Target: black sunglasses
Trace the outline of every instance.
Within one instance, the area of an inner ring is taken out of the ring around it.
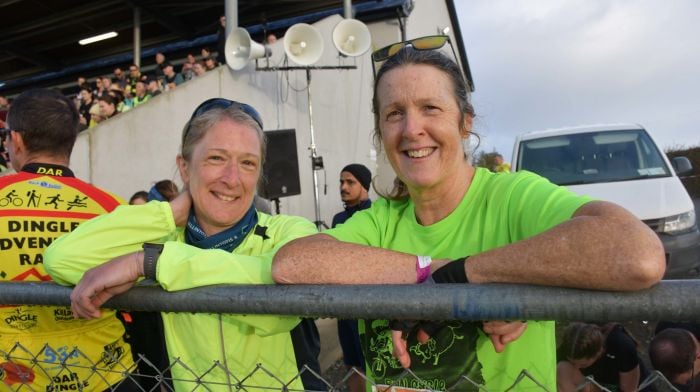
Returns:
[[[375,63],[385,61],[397,53],[406,46],[410,46],[417,50],[434,50],[442,48],[448,42],[455,60],[457,59],[456,53],[449,37],[445,35],[434,35],[430,36],[421,37],[410,40],[395,43],[384,47],[373,52],[371,56],[372,60],[373,71],[376,79],[376,72]]]
[[[227,109],[231,107],[239,109],[249,116],[259,125],[261,129],[264,129],[262,120],[258,112],[251,106],[247,104],[223,98],[211,98],[200,104],[194,111],[188,123],[187,129],[183,134],[183,143],[185,140],[189,133],[192,120],[210,110],[218,108],[221,109]]]

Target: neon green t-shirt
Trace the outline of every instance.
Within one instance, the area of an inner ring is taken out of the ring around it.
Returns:
[[[592,199],[577,195],[534,174],[527,172],[494,174],[483,168],[477,168],[472,183],[460,204],[449,216],[434,224],[424,227],[417,222],[412,200],[392,201],[382,199],[375,201],[370,209],[358,212],[344,224],[325,232],[339,240],[439,258],[454,259],[483,252],[533,236],[569,219],[579,207]],[[362,320],[359,325],[368,376],[377,384],[387,384],[408,388],[443,390],[478,390],[474,385],[462,376],[493,391],[502,391],[511,387],[524,369],[549,390],[556,390],[556,367],[554,322],[529,322],[526,332],[516,341],[508,345],[503,353],[496,353],[489,339],[480,329],[481,323],[450,321],[425,345],[419,344],[413,335],[408,337],[411,369],[422,381],[409,377],[396,380],[403,370],[392,354],[391,336],[386,320]],[[542,390],[535,382],[528,379],[519,382],[516,390]]]

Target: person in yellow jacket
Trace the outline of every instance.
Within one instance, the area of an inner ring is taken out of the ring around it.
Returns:
[[[54,91],[38,89],[22,93],[15,99],[8,115],[6,126],[1,132],[4,145],[16,174],[0,177],[0,280],[26,282],[50,281],[43,264],[44,249],[55,239],[73,230],[88,219],[111,211],[123,202],[119,198],[78,179],[67,166],[78,131],[79,115],[75,106],[69,99]],[[128,379],[123,384],[124,375],[133,369],[134,365],[129,345],[123,340],[124,328],[112,310],[102,313],[100,317],[90,320],[74,319],[69,307],[0,304],[0,383],[5,387],[0,390],[39,391],[79,390],[92,391],[112,390],[121,391],[136,391],[137,386]]]
[[[141,277],[153,279],[168,292],[215,284],[272,284],[271,260],[279,247],[291,240],[317,232],[315,226],[304,218],[280,215],[272,216],[256,211],[253,201],[265,154],[264,136],[260,117],[252,106],[216,97],[201,104],[183,130],[181,151],[176,160],[185,190],[171,202],[152,201],[144,205],[120,207],[54,242],[46,252],[45,265],[52,277],[61,284],[77,284],[71,296],[73,315],[91,320],[104,314],[99,307],[112,296],[126,291]],[[180,361],[171,368],[175,391],[190,391],[197,386],[197,378],[209,390],[230,391],[240,380],[242,388],[302,389],[289,332],[299,323],[299,318],[261,315],[161,313],[167,356],[171,363]],[[258,364],[265,369],[256,371]]]

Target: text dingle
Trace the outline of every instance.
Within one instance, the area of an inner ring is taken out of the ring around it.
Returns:
[[[77,228],[80,222],[50,221],[33,221],[29,220],[19,221],[12,220],[8,222],[8,232],[58,232],[65,233],[70,232]]]

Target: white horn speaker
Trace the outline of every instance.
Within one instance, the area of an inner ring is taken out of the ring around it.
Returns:
[[[252,40],[246,29],[242,28],[237,28],[229,34],[225,44],[225,57],[228,66],[234,70],[240,70],[246,67],[248,63],[251,59],[260,58],[270,54],[269,48]]]
[[[333,42],[338,51],[345,56],[354,57],[364,54],[371,47],[371,36],[368,27],[360,21],[355,19],[344,19],[335,26],[332,36]]]
[[[285,34],[284,39],[284,48],[287,55],[291,60],[298,64],[305,66],[313,64],[319,60],[323,52],[323,40],[319,31],[311,25],[300,23],[290,27]]]

